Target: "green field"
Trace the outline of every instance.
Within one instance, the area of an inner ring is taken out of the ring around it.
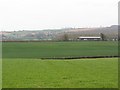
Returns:
[[[7,88],[5,87],[12,88],[53,88],[57,87],[62,88],[103,88],[117,88],[118,82],[118,67],[117,69],[118,65],[117,66],[118,61],[117,58],[112,59],[108,58],[109,59],[89,59],[83,60],[85,59],[77,60],[49,60],[31,59],[4,59],[3,62],[3,88]]]
[[[88,41],[84,42],[4,42],[3,45],[3,58],[33,58],[50,57],[65,57],[72,56],[70,57],[75,56],[88,56],[105,55],[118,55],[118,42],[114,42],[110,41],[112,42],[100,41]]]
[[[91,59],[83,59],[63,60],[42,60],[39,58],[46,57],[61,57],[78,56],[82,56],[111,55],[118,55],[118,42],[114,42],[110,41],[109,42],[101,41],[87,41],[83,42],[84,41],[80,42],[3,42],[3,48],[2,46],[3,52],[3,62],[2,66],[3,70],[3,84],[3,88],[117,88],[118,86],[118,58],[111,58]]]

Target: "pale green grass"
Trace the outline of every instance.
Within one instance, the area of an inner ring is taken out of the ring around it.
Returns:
[[[49,60],[31,59],[3,59],[3,88],[117,88],[118,86],[118,59],[116,58],[105,58],[103,59],[89,59],[71,60]]]

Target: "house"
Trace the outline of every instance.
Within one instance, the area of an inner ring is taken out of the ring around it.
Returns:
[[[98,41],[103,39],[101,37],[99,36],[100,37],[95,36],[97,37],[91,36],[83,36],[85,37],[82,36],[77,38],[79,39],[77,40],[91,40]]]

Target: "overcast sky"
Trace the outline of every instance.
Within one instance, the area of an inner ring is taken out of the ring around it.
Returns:
[[[0,29],[3,30],[26,30],[40,30],[45,29],[60,28],[79,27],[95,27],[104,26],[117,25],[118,21],[118,1],[120,0],[0,0]]]

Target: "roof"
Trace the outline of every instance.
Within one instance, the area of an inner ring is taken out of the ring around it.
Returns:
[[[81,38],[89,38],[92,39],[90,38],[100,39],[102,37],[91,37],[93,36],[89,37],[85,36],[87,37],[78,37]]]

